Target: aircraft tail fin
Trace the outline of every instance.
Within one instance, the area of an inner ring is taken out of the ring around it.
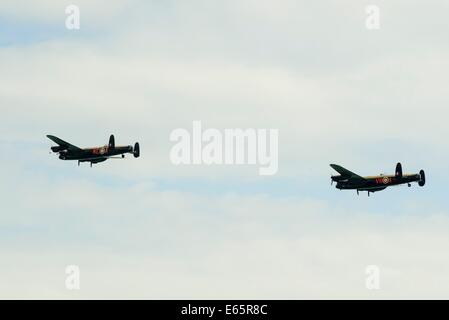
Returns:
[[[138,158],[140,155],[140,146],[138,142],[136,142],[133,149],[133,154],[135,158]]]
[[[419,175],[420,175],[420,179],[418,183],[421,187],[425,185],[426,181],[425,174],[424,170],[420,170]]]
[[[395,175],[396,177],[401,178],[402,178],[403,174],[402,170],[402,166],[400,162],[398,162],[396,166]]]
[[[115,147],[115,139],[113,134],[111,134],[109,140],[109,145],[108,143],[109,148],[114,149]]]

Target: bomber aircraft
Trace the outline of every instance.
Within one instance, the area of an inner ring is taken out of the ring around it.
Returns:
[[[336,181],[336,188],[342,190],[353,189],[357,190],[357,195],[361,191],[367,191],[369,196],[371,192],[381,191],[388,187],[407,183],[408,187],[411,187],[411,182],[417,182],[421,187],[425,185],[425,174],[424,170],[420,170],[419,174],[402,174],[402,167],[401,163],[397,163],[396,170],[394,175],[383,175],[362,177],[336,164],[331,164],[329,165],[341,175],[336,176],[331,176],[331,184]]]
[[[99,163],[111,158],[120,159],[125,157],[125,153],[131,153],[136,158],[140,156],[140,147],[138,142],[134,143],[134,147],[130,145],[126,146],[115,146],[115,140],[114,135],[111,135],[109,139],[109,144],[104,146],[91,148],[80,148],[60,139],[58,137],[51,135],[47,135],[47,137],[59,146],[52,146],[50,150],[59,155],[59,159],[64,160],[78,160],[78,165],[82,162],[90,162],[90,167],[94,163]]]

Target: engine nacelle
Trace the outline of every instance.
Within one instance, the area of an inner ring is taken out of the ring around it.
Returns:
[[[65,150],[65,148],[61,146],[53,146],[52,148],[51,146],[51,150],[56,153]]]
[[[343,181],[341,180],[345,180],[348,178],[340,175],[338,176],[331,176],[331,179],[336,182]]]

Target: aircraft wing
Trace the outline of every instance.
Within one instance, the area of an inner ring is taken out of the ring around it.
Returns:
[[[48,138],[60,146],[65,148],[69,150],[77,151],[81,151],[82,149],[71,144],[55,136],[51,135],[47,135]]]
[[[330,166],[344,177],[345,177],[351,180],[365,180],[364,178],[342,167],[338,165],[334,164],[330,164]]]

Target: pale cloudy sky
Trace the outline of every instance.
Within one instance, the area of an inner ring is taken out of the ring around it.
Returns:
[[[5,1],[0,2],[0,200],[0,298],[354,298],[449,298],[449,233],[447,123],[449,56],[447,11],[449,4],[443,1],[270,1],[266,0],[212,1]],[[205,128],[279,128],[279,172],[276,176],[259,177],[255,166],[174,166],[169,162],[170,132],[179,127],[190,129],[194,120],[201,120]],[[426,169],[428,184],[423,188],[416,186],[391,188],[370,197],[330,187],[331,163],[338,163],[362,175],[393,172],[396,162],[401,161],[407,173]],[[82,147],[105,144],[110,133],[115,133],[117,144],[141,143],[142,158],[107,162],[91,167],[63,161],[48,153],[51,143],[44,136],[51,133]],[[82,28],[76,31],[65,29],[65,7],[71,3],[80,6]],[[81,268],[81,291],[70,291],[65,288],[65,266],[74,264]],[[372,3],[380,8],[380,30],[370,31],[365,28],[365,7]],[[365,269],[369,264],[381,267],[380,290],[365,289]]]

